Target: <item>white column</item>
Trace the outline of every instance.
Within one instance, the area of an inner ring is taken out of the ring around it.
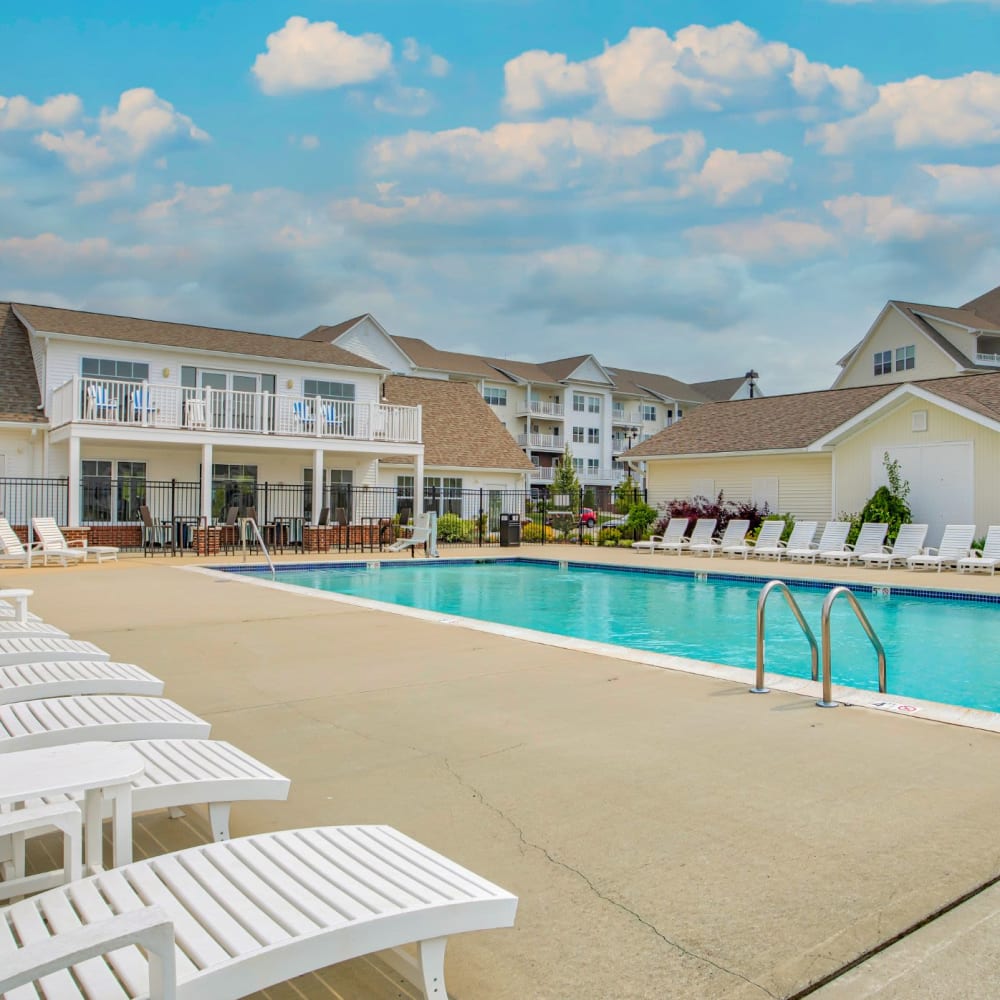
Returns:
[[[68,442],[69,455],[68,460],[68,526],[75,527],[80,525],[80,494],[81,478],[80,439],[71,433]]]
[[[201,474],[201,509],[200,514],[205,520],[206,525],[212,525],[212,482],[213,444],[207,443],[202,445]]]
[[[324,490],[324,450],[316,449],[313,455],[312,507],[313,524],[317,524],[322,507]]]
[[[423,486],[424,472],[424,456],[423,447],[415,454],[414,461],[414,518],[423,513],[423,504],[424,490]]]

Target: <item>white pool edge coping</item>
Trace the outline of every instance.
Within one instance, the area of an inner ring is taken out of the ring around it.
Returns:
[[[747,685],[748,690],[756,684],[755,670],[566,636],[410,607],[260,578],[248,573],[236,573],[204,566],[183,566],[175,569],[206,575],[219,581],[239,582],[303,596],[308,596],[375,611],[399,615],[446,626],[454,626],[534,643]],[[911,698],[853,688],[834,684],[832,688],[832,700],[841,704],[986,731],[1000,733],[1000,713]],[[766,673],[765,680],[766,689],[802,696],[817,701],[823,696],[821,682],[775,673]]]

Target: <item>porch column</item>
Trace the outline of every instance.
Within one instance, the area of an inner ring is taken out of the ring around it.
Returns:
[[[312,505],[313,524],[318,524],[320,514],[323,502],[324,488],[324,450],[317,449],[313,453]]]
[[[424,492],[423,484],[424,474],[424,454],[422,448],[414,457],[414,518],[419,514],[423,514]]]
[[[67,514],[68,526],[75,527],[80,526],[80,503],[81,481],[80,439],[71,433],[68,442],[68,509]]]
[[[212,525],[212,482],[213,444],[207,443],[202,445],[201,472],[201,507],[200,514],[205,520],[206,525]]]

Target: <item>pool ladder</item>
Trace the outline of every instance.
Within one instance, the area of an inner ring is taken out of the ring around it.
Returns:
[[[852,591],[844,586],[837,586],[830,590],[824,601],[821,616],[822,658],[822,698],[816,704],[824,708],[837,707],[838,703],[832,700],[831,641],[830,617],[833,605],[840,595],[845,596],[876,651],[878,664],[878,687],[880,693],[886,693],[886,659],[883,645],[878,637]],[[782,592],[794,616],[810,645],[811,657],[811,675],[813,682],[819,679],[819,648],[814,634],[787,585],[781,580],[775,579],[768,582],[761,591],[757,604],[756,669],[755,684],[750,693],[761,694],[769,691],[764,684],[765,640],[765,611],[768,598],[776,589]]]

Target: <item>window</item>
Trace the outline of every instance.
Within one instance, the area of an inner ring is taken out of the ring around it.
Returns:
[[[256,505],[257,465],[223,464],[212,465],[212,513],[218,519],[224,517],[228,509],[234,506],[243,509]]]
[[[911,370],[915,368],[915,346],[911,345],[905,347],[897,348],[895,354],[895,371]]]
[[[424,477],[424,511],[434,511],[440,516],[447,513],[462,515],[462,479],[457,477]]]
[[[492,406],[507,406],[507,390],[504,388],[487,386],[484,390],[484,398],[487,403]]]
[[[586,401],[584,395],[573,393],[573,410],[576,412],[585,412],[586,406]]]
[[[139,382],[149,380],[149,367],[148,363],[92,358],[83,358],[81,362],[81,373],[84,377]]]
[[[597,476],[599,472],[599,459],[587,459],[587,471],[589,476]]]
[[[641,419],[646,422],[655,422],[657,418],[656,406],[651,404],[642,404],[641,409]]]
[[[136,522],[141,520],[139,508],[146,503],[146,463],[134,461],[118,461],[117,466],[117,517],[119,522]]]
[[[572,461],[573,461],[573,465],[574,471],[578,473],[582,473],[584,468],[584,461],[582,458],[578,458],[574,457]]]
[[[892,369],[892,351],[874,352],[874,375],[878,376],[891,373]]]
[[[588,428],[587,433],[588,444],[600,444],[600,428]]]
[[[572,430],[572,439],[574,443],[583,443],[585,430],[582,426],[574,426]]]
[[[85,523],[92,522],[111,522],[111,498],[112,462],[104,460],[82,460],[81,465],[81,521]]]
[[[310,397],[315,396],[325,399],[355,401],[355,384],[311,379],[304,379],[303,384],[303,394]]]
[[[587,407],[589,413],[601,413],[601,398],[598,396],[587,396]]]
[[[614,420],[623,420],[625,411],[624,404],[620,403],[612,403],[612,415]]]

